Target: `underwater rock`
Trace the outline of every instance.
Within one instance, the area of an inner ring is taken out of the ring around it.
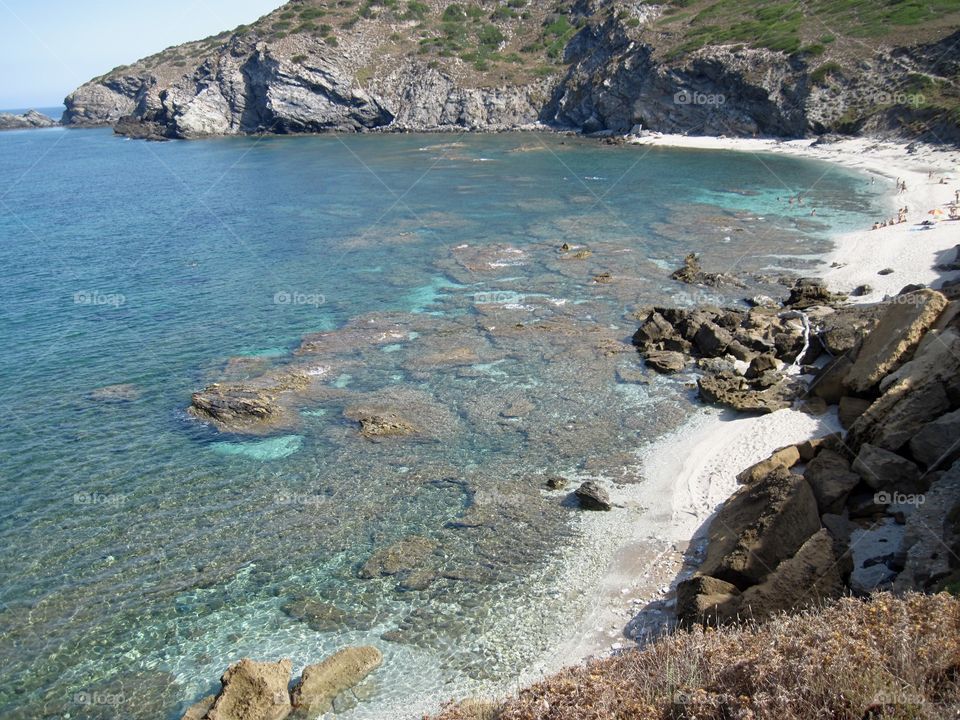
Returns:
[[[133,384],[125,383],[102,387],[92,391],[87,395],[90,400],[107,403],[122,403],[131,402],[139,399],[141,395],[139,388]]]

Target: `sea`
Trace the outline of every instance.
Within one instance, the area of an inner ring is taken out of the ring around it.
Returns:
[[[745,306],[745,297],[785,294],[784,277],[815,273],[840,233],[869,225],[884,204],[867,177],[846,169],[796,157],[620,145],[556,134],[383,134],[232,138],[156,143],[117,138],[109,129],[58,129],[0,132],[0,387],[3,393],[0,456],[0,718],[174,718],[217,687],[225,667],[243,657],[292,660],[295,672],[345,646],[374,644],[384,653],[384,665],[334,707],[339,718],[415,717],[449,699],[508,690],[563,642],[594,598],[596,576],[575,563],[595,549],[570,490],[589,478],[610,489],[645,482],[637,468],[653,444],[699,411],[690,376],[660,377],[647,371],[629,341],[645,308],[658,304]],[[239,432],[217,428],[188,412],[193,394],[215,383],[240,385],[292,369],[305,373],[311,382],[281,426]],[[734,274],[743,284],[701,289],[669,279],[688,253],[698,252],[705,270]],[[399,414],[416,428],[410,435],[367,438],[355,418],[367,411]],[[566,490],[545,489],[552,475],[568,479]]]

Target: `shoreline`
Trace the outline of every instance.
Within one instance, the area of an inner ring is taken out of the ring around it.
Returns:
[[[633,523],[634,532],[622,541],[598,583],[590,607],[548,665],[570,666],[605,657],[665,631],[672,622],[675,584],[695,570],[710,516],[738,488],[736,474],[780,448],[841,430],[834,411],[816,418],[795,407],[760,416],[746,416],[704,405],[691,419],[672,433],[637,452],[645,482],[610,493],[616,504],[646,504],[643,523]],[[960,272],[942,273],[934,268],[960,241],[960,221],[940,221],[929,231],[916,226],[936,207],[945,211],[960,186],[960,151],[857,138],[819,146],[812,140],[785,141],[663,135],[630,138],[630,144],[693,149],[782,154],[829,162],[861,171],[890,186],[890,213],[896,218],[896,207],[908,207],[907,222],[888,227],[837,234],[833,249],[815,273],[833,291],[846,293],[863,284],[872,288],[849,302],[874,303],[896,294],[906,285],[960,277]],[[908,184],[902,195],[895,191],[898,177]],[[895,270],[889,275],[876,274],[887,267]]]

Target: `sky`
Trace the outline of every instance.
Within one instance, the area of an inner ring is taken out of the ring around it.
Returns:
[[[60,106],[64,97],[81,84],[119,65],[127,64],[173,45],[202,38],[252,21],[283,4],[283,0],[166,0],[161,3],[134,3],[118,0],[0,0],[0,109],[18,109]]]

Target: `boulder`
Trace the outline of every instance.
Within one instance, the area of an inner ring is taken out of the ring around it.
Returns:
[[[960,409],[943,415],[935,420],[924,425],[909,441],[909,448],[913,457],[929,471],[938,467],[948,467],[960,457]]]
[[[837,405],[846,392],[843,382],[853,365],[851,361],[846,355],[835,358],[821,369],[816,376],[810,387],[810,393],[815,397],[821,398],[830,405]]]
[[[794,556],[780,563],[772,573],[761,583],[745,590],[739,600],[739,612],[742,616],[757,619],[763,619],[781,612],[792,611],[842,596],[845,590],[834,551],[834,539],[828,530],[822,528],[805,542]]]
[[[548,489],[555,490],[561,490],[565,488],[568,483],[567,479],[561,476],[551,476],[546,479],[545,484]]]
[[[758,378],[768,371],[777,370],[779,364],[776,357],[773,353],[763,353],[753,358],[745,374],[746,378],[751,379]]]
[[[841,454],[829,449],[823,449],[808,464],[804,472],[804,476],[813,492],[820,514],[827,513],[840,514],[849,494],[860,481],[860,476],[851,470],[849,463]]]
[[[738,490],[720,509],[710,524],[706,556],[699,572],[733,584],[742,589],[759,582],[781,562],[795,554],[806,540],[820,528],[819,514],[815,497],[807,481],[783,468],[778,468],[765,477]]]
[[[579,502],[581,508],[586,510],[601,511],[608,511],[612,509],[608,494],[604,489],[592,481],[586,481],[574,493]]]
[[[715,578],[698,574],[677,584],[676,592],[676,617],[681,626],[702,625],[717,625],[734,618],[736,614],[737,602],[740,591],[735,585]]]
[[[897,452],[927,423],[953,409],[952,403],[960,401],[958,396],[960,377],[960,333],[952,327],[941,332],[930,331],[917,348],[913,358],[896,371],[894,382],[886,388],[883,394],[850,428],[848,442],[855,452],[863,442]]]
[[[872,403],[868,400],[855,397],[845,396],[840,399],[838,406],[838,418],[842,427],[849,428],[871,407]]]
[[[755,464],[740,472],[737,476],[737,480],[742,484],[749,484],[763,478],[778,468],[791,468],[800,461],[800,453],[797,446],[788,446],[774,451],[770,457]]]
[[[659,310],[666,309],[654,309],[649,313],[641,326],[633,335],[632,342],[641,352],[648,352],[652,350],[663,350],[686,351],[690,348],[689,341],[685,340],[671,322],[664,317]]]
[[[295,686],[292,693],[293,704],[299,715],[304,715],[308,718],[317,718],[331,710],[336,696],[358,684],[383,663],[383,654],[374,646],[362,646],[343,649],[319,663],[305,667],[301,677]]]
[[[894,582],[894,590],[899,591],[928,591],[960,567],[960,461],[956,463],[932,483],[928,491],[914,499],[918,507],[907,516],[903,545],[906,551],[903,569]]]
[[[855,352],[863,339],[876,324],[883,309],[882,304],[875,305],[855,305],[837,308],[835,312],[818,323],[820,329],[818,336],[825,350],[835,357]]]
[[[807,463],[811,461],[816,455],[824,444],[826,438],[815,438],[801,442],[796,446],[800,457],[800,462]]]
[[[794,284],[784,305],[798,310],[820,305],[829,305],[845,299],[844,296],[832,293],[827,289],[823,280],[818,278],[800,278]]]
[[[678,352],[662,350],[651,350],[646,353],[645,358],[647,365],[660,373],[669,374],[678,372],[684,369],[686,362],[686,358],[682,353]]]
[[[231,665],[221,678],[222,687],[212,707],[207,713],[206,720],[281,720],[289,715],[292,709],[288,687],[290,682],[292,665],[288,658],[274,663],[255,661],[245,658]]]
[[[697,331],[693,341],[697,350],[705,357],[722,357],[726,352],[727,348],[733,341],[733,336],[729,331],[713,322],[702,323]]]
[[[920,471],[916,464],[907,459],[885,449],[876,447],[868,443],[863,443],[860,448],[857,456],[853,463],[852,468],[868,486],[876,490],[895,490],[906,493],[915,492],[918,488],[918,483],[920,476]]]
[[[925,332],[932,327],[949,301],[940,293],[926,288],[897,298],[887,306],[877,325],[865,339],[855,362],[845,380],[846,386],[855,392],[866,392],[878,384],[888,374],[901,365],[912,351],[917,347]]]

